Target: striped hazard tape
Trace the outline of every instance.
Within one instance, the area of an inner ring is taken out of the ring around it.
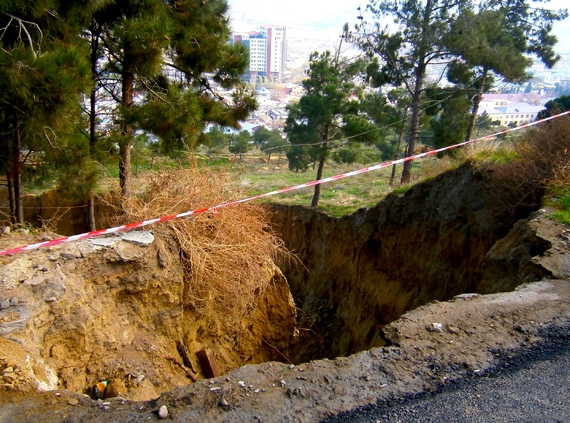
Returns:
[[[339,180],[361,174],[432,155],[448,150],[468,145],[482,140],[494,138],[501,135],[520,130],[566,115],[570,114],[570,110],[557,115],[509,129],[490,135],[422,153],[404,158],[386,162],[337,175],[265,193],[242,199],[219,204],[215,206],[188,211],[181,213],[123,225],[111,228],[103,229],[33,244],[0,251],[0,256],[19,253],[75,241],[138,228],[158,223],[199,214],[211,212],[217,214],[218,209],[296,190],[317,185]]]

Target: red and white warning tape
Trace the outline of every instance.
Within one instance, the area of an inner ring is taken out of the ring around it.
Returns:
[[[376,165],[302,184],[281,189],[234,201],[223,203],[212,207],[197,209],[173,215],[132,223],[111,228],[98,230],[30,245],[18,247],[6,250],[0,251],[0,256],[18,253],[75,241],[138,228],[157,223],[185,217],[198,214],[210,212],[216,214],[218,209],[275,195],[321,184],[342,179],[361,174],[435,154],[448,150],[464,146],[479,141],[496,137],[500,135],[512,132],[533,126],[566,115],[570,114],[570,110],[563,113],[513,128],[508,129],[494,134],[453,145],[418,154],[404,158],[381,163]]]

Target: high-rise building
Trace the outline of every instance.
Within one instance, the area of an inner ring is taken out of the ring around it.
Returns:
[[[244,79],[249,81],[253,81],[260,77],[266,78],[269,77],[278,81],[282,80],[285,70],[286,54],[287,56],[286,27],[278,25],[261,25],[259,30],[240,34],[234,34],[232,38],[232,43],[242,43],[248,47],[250,60],[248,72]]]
[[[278,80],[282,78],[285,70],[286,54],[286,29],[284,26],[272,25],[264,25],[260,27],[260,31],[265,37],[267,41],[266,69],[267,75],[273,77]]]

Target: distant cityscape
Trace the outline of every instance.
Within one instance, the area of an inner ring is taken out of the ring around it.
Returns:
[[[232,36],[231,43],[242,43],[247,46],[250,52],[250,63],[248,71],[244,77],[256,90],[260,108],[242,125],[244,129],[251,131],[262,125],[270,129],[283,129],[287,114],[285,108],[287,104],[300,98],[303,94],[301,82],[306,76],[306,71],[310,54],[315,51],[334,50],[340,41],[341,27],[334,29],[325,26],[318,28],[297,25],[290,28],[277,24],[261,24],[245,19],[232,21],[232,27],[238,29]],[[534,77],[523,85],[504,83],[497,83],[492,93],[486,94],[479,110],[479,114],[487,114],[493,121],[505,126],[524,123],[535,119],[538,112],[543,109],[546,102],[560,95],[570,93],[570,49],[560,52],[562,58],[552,70],[537,62],[529,70]],[[443,69],[434,68],[427,77],[433,82],[440,80]],[[345,54],[358,54],[358,50],[345,44]]]

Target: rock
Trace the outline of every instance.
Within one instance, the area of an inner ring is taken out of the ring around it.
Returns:
[[[121,240],[115,244],[114,249],[121,261],[126,262],[136,261],[145,255],[145,251],[142,247],[137,244],[135,244]]]
[[[113,235],[110,236],[101,237],[93,238],[89,239],[88,241],[91,245],[105,247],[112,247],[116,242],[120,240],[119,236]]]
[[[222,397],[219,401],[218,404],[220,407],[224,407],[225,408],[230,406],[230,405],[226,398]]]
[[[431,324],[426,326],[426,330],[430,331],[431,332],[442,332],[443,326],[441,323],[431,323]]]
[[[14,383],[16,379],[12,374],[4,374],[3,379],[4,382],[9,383]]]
[[[77,399],[73,398],[72,398],[67,401],[67,402],[69,405],[74,406],[78,405],[79,401]]]
[[[158,415],[160,419],[166,419],[168,416],[168,410],[166,406],[165,405],[161,405],[158,411]]]
[[[452,298],[457,299],[466,299],[475,298],[480,296],[480,294],[474,293],[466,293],[458,295]]]
[[[154,240],[154,236],[151,232],[145,231],[133,231],[129,232],[123,233],[120,236],[122,240],[132,243],[139,246],[147,246],[151,244]]]

